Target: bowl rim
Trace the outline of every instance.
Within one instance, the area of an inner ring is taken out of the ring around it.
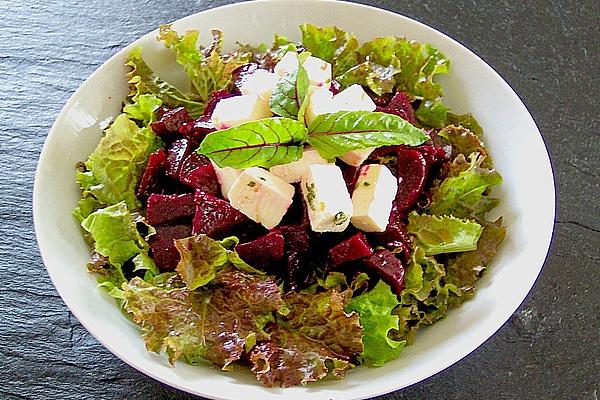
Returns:
[[[528,116],[535,127],[544,147],[545,159],[548,165],[549,178],[552,184],[552,197],[546,201],[551,204],[552,224],[543,239],[543,253],[536,254],[540,261],[532,283],[519,299],[518,306],[498,320],[495,327],[479,337],[477,341],[466,351],[462,350],[449,360],[445,360],[437,367],[400,386],[383,388],[370,391],[368,395],[355,395],[345,398],[352,399],[363,399],[368,397],[381,395],[409,387],[443,371],[472,353],[505,325],[513,314],[521,307],[536,284],[547,259],[554,240],[554,223],[556,216],[556,181],[554,175],[554,167],[550,158],[547,143],[529,109],[509,83],[489,64],[459,41],[433,27],[399,13],[368,5],[346,1],[332,0],[251,0],[207,8],[203,10],[172,21],[171,23],[184,23],[206,12],[241,7],[250,7],[259,3],[277,3],[281,4],[298,3],[337,3],[341,7],[353,7],[356,11],[367,10],[383,13],[399,18],[441,35],[448,41],[476,59],[504,85],[513,96],[515,101],[527,111]],[[110,342],[103,339],[98,332],[91,330],[76,306],[58,290],[57,276],[48,265],[48,241],[42,240],[43,236],[40,230],[40,222],[42,215],[40,196],[41,167],[47,163],[49,143],[53,137],[59,135],[58,129],[63,123],[67,115],[67,111],[72,107],[89,82],[104,72],[104,67],[130,50],[142,40],[158,32],[158,27],[139,37],[115,53],[95,69],[78,87],[71,95],[59,112],[47,135],[39,157],[34,180],[32,202],[34,228],[40,254],[46,270],[59,295],[70,311],[96,340],[121,360],[138,371],[162,383],[186,392],[218,399],[226,399],[230,397],[221,397],[211,393],[192,392],[186,387],[145,368],[116,349]]]

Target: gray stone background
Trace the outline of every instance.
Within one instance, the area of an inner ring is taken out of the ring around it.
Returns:
[[[469,1],[465,0],[413,1],[376,0],[363,2],[401,13],[431,26],[462,42],[497,70],[522,98],[536,120],[548,146],[555,173],[558,203],[553,245],[537,285],[507,324],[480,348],[454,366],[410,388],[381,397],[385,399],[597,399],[600,395],[600,254],[600,176],[599,72],[600,58],[600,4],[597,0]],[[33,179],[38,157],[51,124],[68,98],[87,76],[122,47],[162,23],[233,1],[161,0],[46,0],[42,1],[0,0],[0,197],[0,399],[187,399],[193,397],[164,385],[132,369],[103,348],[71,315],[52,285],[40,259],[33,230],[31,206]]]

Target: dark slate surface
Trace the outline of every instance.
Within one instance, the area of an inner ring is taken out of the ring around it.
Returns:
[[[419,384],[381,399],[542,399],[578,399],[597,400],[600,395],[600,297],[600,230],[599,123],[600,3],[596,0],[568,1],[548,0],[487,2],[470,0],[409,1],[380,0],[367,3],[405,14],[445,32],[476,52],[506,79],[527,104],[544,135],[553,162],[558,193],[558,205],[553,246],[537,285],[507,324],[482,347],[456,365]],[[163,23],[230,1],[90,0],[48,0],[42,1],[0,0],[0,94],[0,133],[0,361],[0,399],[187,399],[193,397],[161,384],[130,368],[102,347],[72,316],[51,284],[38,253],[32,225],[31,194],[37,159],[50,126],[66,100],[88,75],[127,43]]]

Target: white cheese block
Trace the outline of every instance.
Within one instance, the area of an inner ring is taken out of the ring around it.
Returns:
[[[329,164],[329,162],[320,155],[316,149],[308,148],[303,151],[302,157],[300,160],[286,164],[274,166],[270,168],[270,172],[275,175],[290,183],[300,182],[302,178],[305,174],[309,166],[313,164]]]
[[[327,88],[322,88],[310,87],[306,101],[308,102],[305,113],[305,121],[307,125],[310,125],[318,115],[335,112],[333,110],[333,94]]]
[[[370,97],[364,90],[361,85],[353,84],[333,97],[333,108],[336,112],[339,111],[376,111],[376,105]]]
[[[280,178],[261,168],[253,167],[244,170],[239,176],[227,194],[231,205],[254,221],[261,224],[267,229],[271,229],[278,225],[292,203],[293,196],[295,191],[294,187]]]
[[[332,67],[330,63],[316,57],[310,56],[304,61],[303,66],[306,70],[310,85],[318,87],[322,87],[329,88],[331,85]],[[286,53],[278,63],[274,66],[274,71],[277,76],[282,77],[290,73],[297,71],[298,67],[298,54],[292,51]]]
[[[366,149],[354,150],[351,151],[338,158],[347,164],[356,167],[360,166],[370,155],[376,148],[364,148]]]
[[[270,99],[273,90],[278,80],[278,76],[270,71],[263,69],[258,69],[249,75],[243,83],[240,88],[241,93],[245,95],[250,94],[258,95],[264,102],[268,103]]]
[[[346,187],[340,168],[333,164],[325,165],[313,164],[308,169],[301,182],[301,187],[304,199],[307,205],[308,214],[312,230],[316,232],[340,232],[345,230],[348,226],[353,213],[353,208],[351,199]]]
[[[223,99],[218,102],[211,117],[212,122],[217,130],[226,129],[246,122],[258,120],[272,116],[272,113],[267,102],[263,101],[257,94],[248,94],[246,95],[236,96]]]
[[[361,168],[352,197],[352,201],[354,213],[351,219],[352,224],[357,228],[366,232],[384,232],[388,224],[393,202],[398,188],[397,180],[385,165],[377,164],[366,165]]]
[[[237,169],[230,167],[225,167],[221,168],[215,163],[211,160],[212,165],[221,188],[221,192],[224,198],[228,200],[228,193],[231,188],[239,176],[242,172],[242,170]]]

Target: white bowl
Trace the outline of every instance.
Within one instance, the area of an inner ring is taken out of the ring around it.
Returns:
[[[209,366],[193,367],[180,362],[175,368],[169,366],[164,356],[159,357],[146,351],[138,329],[122,315],[109,297],[96,288],[95,278],[84,267],[91,253],[71,212],[80,196],[75,180],[75,164],[87,157],[99,141],[102,127],[118,114],[127,89],[124,62],[128,51],[135,45],[143,45],[145,59],[165,78],[182,82],[171,53],[155,41],[156,31],[149,33],[115,55],[88,78],[66,104],[52,127],[40,157],[34,188],[34,217],[39,246],[48,272],[62,298],[81,323],[108,349],[131,366],[160,381],[191,393],[217,399],[233,399],[242,395],[247,399],[361,399],[400,389],[420,381],[448,367],[474,350],[503,325],[524,299],[540,272],[549,246],[553,227],[555,198],[552,171],[542,137],[523,103],[500,76],[472,52],[436,30],[397,14],[357,4],[311,0],[250,2],[212,9],[182,19],[174,23],[175,30],[200,29],[202,38],[208,40],[210,27],[224,30],[227,45],[231,46],[237,41],[248,43],[269,42],[275,32],[299,40],[299,23],[308,22],[324,26],[333,24],[355,33],[362,42],[379,35],[400,35],[436,46],[452,60],[451,73],[442,79],[447,94],[446,102],[455,113],[472,112],[485,130],[485,141],[505,182],[497,192],[503,201],[496,213],[504,216],[509,233],[492,266],[477,285],[476,297],[433,326],[418,333],[415,344],[407,348],[398,359],[380,368],[361,367],[350,372],[346,379],[286,389],[269,389],[264,387],[248,372],[225,373]]]

